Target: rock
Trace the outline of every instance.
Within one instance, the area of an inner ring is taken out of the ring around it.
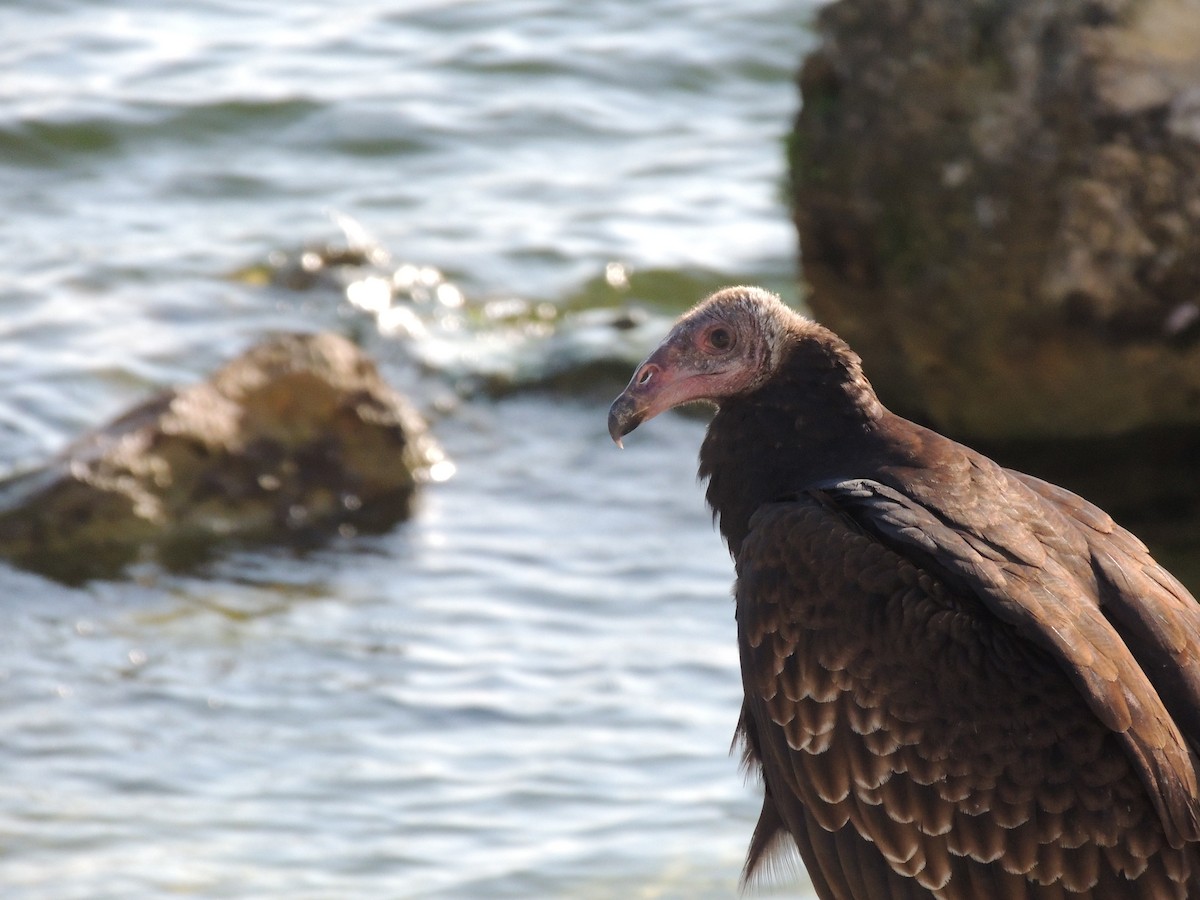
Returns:
[[[116,574],[129,562],[149,555],[169,565],[188,562],[224,538],[295,541],[356,529],[381,530],[410,515],[417,487],[423,480],[445,476],[451,467],[411,404],[385,383],[371,360],[353,344],[336,334],[285,334],[264,340],[220,369],[207,381],[161,394],[77,441],[46,467],[0,483],[0,552],[17,563],[67,581]]]
[[[1198,0],[923,0],[838,0],[818,15],[819,45],[805,61],[800,78],[803,100],[790,147],[795,216],[812,311],[858,349],[879,392],[892,407],[976,443],[1198,431],[1200,420],[1200,7]]]

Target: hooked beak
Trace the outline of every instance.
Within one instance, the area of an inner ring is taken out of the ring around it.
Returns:
[[[698,371],[689,355],[686,340],[673,331],[654,352],[638,367],[626,388],[614,401],[609,409],[608,426],[610,435],[618,447],[623,447],[622,438],[644,422],[667,410],[688,402],[708,397],[710,372]]]
[[[622,439],[645,421],[668,407],[659,401],[671,380],[668,375],[669,369],[662,364],[667,348],[661,346],[638,367],[626,388],[614,401],[610,407],[608,418],[608,428],[610,436],[619,448],[623,448]]]
[[[638,427],[645,418],[644,408],[639,407],[637,400],[627,391],[617,397],[610,407],[608,418],[608,431],[613,441],[619,448],[623,449],[623,437]]]
[[[608,409],[608,433],[616,445],[624,450],[623,438],[646,419],[646,411],[649,406],[643,384],[638,384],[638,379],[644,378],[642,371],[645,366],[644,362],[637,369],[629,383]],[[654,380],[653,372],[649,374],[648,380]]]

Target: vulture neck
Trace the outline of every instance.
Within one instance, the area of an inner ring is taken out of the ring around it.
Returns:
[[[724,399],[709,426],[700,454],[700,478],[708,480],[707,499],[732,554],[736,557],[749,528],[749,520],[761,504],[788,499],[816,483],[832,478],[861,476],[868,459],[877,459],[884,439],[882,425],[887,414],[861,370],[860,360],[839,337],[808,321],[804,333],[796,335],[782,355],[776,372],[761,386],[747,394]]]

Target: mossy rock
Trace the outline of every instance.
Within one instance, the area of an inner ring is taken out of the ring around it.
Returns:
[[[858,350],[875,385],[890,406],[967,440],[1028,441],[1106,437],[1200,426],[1200,14],[1186,0],[1104,0],[1066,4],[1051,0],[838,0],[818,16],[819,45],[804,63],[800,78],[804,101],[789,146],[794,211],[811,309]]]

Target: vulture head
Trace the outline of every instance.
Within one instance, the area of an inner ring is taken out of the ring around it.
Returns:
[[[623,438],[642,423],[667,410],[694,401],[718,402],[726,398],[751,393],[773,376],[781,361],[787,341],[813,324],[784,305],[777,296],[756,287],[731,287],[715,293],[683,316],[659,346],[636,370],[624,392],[611,405],[608,421],[609,433],[620,447]]]

